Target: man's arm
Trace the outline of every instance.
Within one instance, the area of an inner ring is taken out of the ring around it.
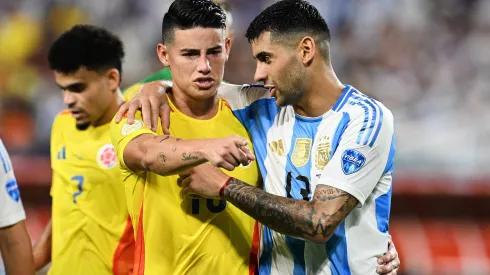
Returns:
[[[50,219],[44,230],[41,235],[37,243],[34,245],[33,250],[34,257],[35,269],[38,270],[42,268],[49,263],[51,259],[52,237],[52,224]]]
[[[230,170],[241,164],[247,165],[247,163],[255,158],[247,146],[248,141],[246,139],[236,136],[218,139],[208,139],[182,140],[178,138],[167,135],[163,135],[143,134],[130,141],[124,150],[123,156],[126,166],[134,171],[151,171],[160,175],[166,175],[177,174],[202,163],[209,161],[215,165]]]
[[[224,190],[225,198],[240,209],[255,219],[273,230],[283,234],[309,240],[318,243],[326,243],[335,231],[338,226],[353,209],[357,205],[358,200],[349,194],[339,189],[325,185],[317,185],[312,201],[296,200],[282,197],[270,194],[260,189],[247,184],[237,179],[232,178]]]
[[[22,221],[10,226],[0,228],[0,249],[6,269],[6,274],[24,275],[30,275],[34,274],[34,264],[31,243],[30,238],[27,232],[25,222],[23,219]]]

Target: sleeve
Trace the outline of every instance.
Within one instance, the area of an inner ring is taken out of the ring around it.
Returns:
[[[219,96],[225,100],[229,104],[233,111],[243,109],[255,102],[261,99],[266,98],[270,98],[269,91],[262,85],[239,85],[226,83],[222,83],[219,88],[218,91]]]
[[[364,114],[354,117],[347,125],[344,132],[340,135],[337,148],[335,148],[336,139],[335,135],[332,141],[332,147],[334,152],[319,179],[313,179],[313,190],[318,183],[330,186],[343,190],[356,198],[362,206],[367,198],[368,198],[383,175],[390,153],[394,132],[393,117],[391,113],[388,109],[383,109],[379,120],[369,124]]]
[[[62,118],[63,115],[68,115],[70,111],[66,110],[59,113],[55,118],[51,129],[50,144],[50,156],[52,172],[52,178],[50,192],[51,197],[56,194],[57,188],[61,186],[58,182],[59,178],[57,174],[58,169],[58,165],[60,165],[60,161],[66,158],[66,147],[64,147],[64,139],[62,129],[64,128]]]
[[[2,142],[0,140],[0,160],[1,164],[0,171],[0,182],[2,186],[0,190],[0,228],[13,225],[23,220],[26,218],[25,213],[20,196],[20,192],[18,186],[14,173],[11,160]]]
[[[130,141],[139,136],[143,134],[147,134],[158,135],[152,131],[144,125],[141,112],[137,111],[135,115],[134,123],[132,125],[128,123],[126,115],[123,118],[117,125],[114,120],[111,122],[110,129],[111,141],[116,151],[120,166],[125,169],[130,170],[126,165],[124,161],[123,154],[126,147]],[[159,128],[157,132],[162,133],[161,124],[159,120]]]

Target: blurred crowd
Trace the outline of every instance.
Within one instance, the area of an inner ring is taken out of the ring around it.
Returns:
[[[485,106],[490,106],[490,0],[312,0],[332,28],[332,61],[337,74],[341,80],[382,101],[395,114],[397,137],[397,169],[421,172],[450,173],[467,176],[487,173],[485,165],[490,159],[490,136],[490,110]],[[62,100],[46,61],[47,50],[54,39],[65,30],[78,23],[88,23],[103,26],[120,36],[125,44],[126,56],[123,71],[123,88],[162,68],[155,55],[155,46],[160,38],[161,18],[172,1],[165,0],[5,0],[0,2],[0,135],[11,154],[48,154],[50,129],[54,117],[63,107]],[[275,0],[229,0],[232,8],[235,38],[225,80],[235,83],[252,83],[255,66],[248,43],[244,37],[244,32],[254,16]]]

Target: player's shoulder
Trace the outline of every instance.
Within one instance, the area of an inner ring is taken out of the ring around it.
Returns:
[[[115,122],[116,117],[113,118],[110,125],[110,129],[111,135],[116,135],[125,136],[130,132],[137,130],[144,127],[143,119],[142,118],[142,114],[140,110],[136,110],[134,117],[134,121],[132,125],[127,122],[128,116],[127,112],[123,114],[123,115],[120,122],[118,123]]]
[[[168,70],[168,67],[146,77],[142,80],[138,82],[131,85],[125,89],[124,88],[123,95],[124,99],[127,100],[131,99],[134,95],[136,95],[141,87],[146,83],[159,80],[172,80],[171,74],[169,68]]]
[[[393,121],[393,115],[390,109],[386,107],[383,103],[359,91],[351,86],[346,86],[346,90],[342,94],[337,103],[332,110],[339,112],[347,113],[349,116],[351,121],[358,119],[365,121],[368,120],[373,120],[374,122],[389,123]]]
[[[68,109],[67,109],[60,111],[55,117],[53,124],[54,125],[61,125],[64,129],[65,127],[63,126],[69,125],[73,125],[75,122],[75,120]]]
[[[136,83],[126,88],[123,92],[123,97],[125,101],[128,101],[136,95],[144,84],[145,83]]]

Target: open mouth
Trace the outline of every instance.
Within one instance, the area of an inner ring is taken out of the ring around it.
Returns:
[[[264,85],[265,88],[269,89],[269,96],[272,97],[276,97],[276,87],[273,85]]]
[[[194,81],[195,84],[201,89],[210,89],[214,84],[214,79],[209,77],[210,78],[199,78]]]

